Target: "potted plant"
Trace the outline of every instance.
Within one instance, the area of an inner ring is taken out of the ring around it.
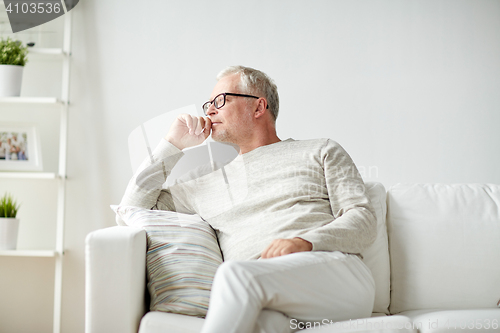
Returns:
[[[22,42],[13,40],[9,37],[6,39],[1,38],[0,43],[0,97],[16,96],[20,96],[23,69],[27,61],[27,55],[28,51],[26,46],[22,46]]]
[[[17,246],[17,240],[19,224],[19,221],[16,217],[19,207],[17,203],[10,194],[6,194],[0,198],[0,250],[15,250]]]

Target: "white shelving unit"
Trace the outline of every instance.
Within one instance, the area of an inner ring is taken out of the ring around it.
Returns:
[[[49,106],[60,109],[59,120],[60,118],[59,131],[59,160],[57,173],[45,172],[0,172],[0,179],[10,178],[11,179],[43,179],[57,182],[57,196],[56,241],[55,248],[50,250],[43,249],[37,250],[22,250],[0,251],[0,256],[17,257],[30,257],[55,258],[54,291],[53,330],[54,333],[60,333],[61,329],[62,287],[62,283],[64,248],[65,202],[67,170],[66,171],[67,153],[67,143],[69,100],[69,86],[70,72],[72,11],[68,11],[63,17],[64,21],[64,31],[62,48],[30,48],[28,53],[37,54],[62,60],[62,86],[60,98],[54,97],[6,97],[0,98],[0,108],[6,108],[13,105],[28,105],[34,109],[39,105]]]

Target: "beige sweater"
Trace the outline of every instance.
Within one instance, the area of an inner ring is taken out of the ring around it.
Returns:
[[[289,139],[280,142],[260,147],[237,157],[226,165],[214,171],[208,167],[187,175],[167,189],[161,189],[168,175],[183,153],[164,139],[153,152],[153,157],[145,161],[129,184],[121,204],[157,209],[199,214],[204,219],[216,230],[225,260],[245,260],[258,258],[266,246],[274,239],[300,237],[312,243],[314,251],[341,251],[347,253],[360,253],[375,240],[376,224],[374,211],[365,192],[363,181],[350,157],[338,143],[328,139],[297,141]]]

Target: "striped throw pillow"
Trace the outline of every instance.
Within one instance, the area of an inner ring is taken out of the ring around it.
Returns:
[[[151,210],[129,206],[111,206],[127,225],[144,228],[147,233],[148,248],[146,256],[148,283],[148,287],[151,297],[150,311],[161,311],[201,317],[205,316],[208,309],[210,292],[213,278],[218,267],[223,261],[215,232],[208,223],[196,215],[190,215],[167,211]]]

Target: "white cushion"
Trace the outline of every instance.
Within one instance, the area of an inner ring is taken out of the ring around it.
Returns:
[[[487,333],[500,332],[500,309],[472,309],[470,310],[421,310],[407,311],[400,314],[409,317],[412,321],[414,327],[418,329],[420,333],[439,333],[462,332],[472,332],[477,333],[482,332]]]
[[[142,319],[140,324],[139,333],[198,333],[201,331],[204,321],[204,319],[196,317],[164,312],[153,311],[147,313]]]
[[[389,316],[384,315],[370,318],[365,318],[356,320],[332,323],[322,322],[318,322],[315,328],[299,330],[296,332],[327,333],[347,333],[351,332],[390,333],[418,333],[413,327],[410,318],[401,315]],[[204,322],[204,319],[176,314],[153,311],[146,314],[143,318],[140,326],[139,333],[200,333]],[[295,321],[291,321],[289,327],[295,332],[301,324]]]
[[[375,282],[375,299],[373,312],[389,313],[388,309],[390,300],[390,266],[386,220],[386,192],[384,186],[379,183],[368,182],[365,185],[366,190],[376,214],[377,224],[377,237],[374,243],[366,250],[362,253],[364,262],[372,272]]]
[[[148,288],[151,298],[150,310],[155,311],[162,311],[204,317],[208,309],[210,293],[214,275],[218,267],[222,262],[222,257],[215,232],[208,223],[196,215],[190,215],[167,211],[145,209],[129,206],[111,206],[124,222],[131,226],[141,227],[146,230],[148,246],[146,257],[146,263],[148,282]]]
[[[426,184],[403,185],[399,184],[388,190],[388,214],[389,244],[391,259],[392,289],[390,311],[395,314],[403,311],[434,308],[440,309],[495,308],[500,296],[500,185],[465,184],[461,185]]]

